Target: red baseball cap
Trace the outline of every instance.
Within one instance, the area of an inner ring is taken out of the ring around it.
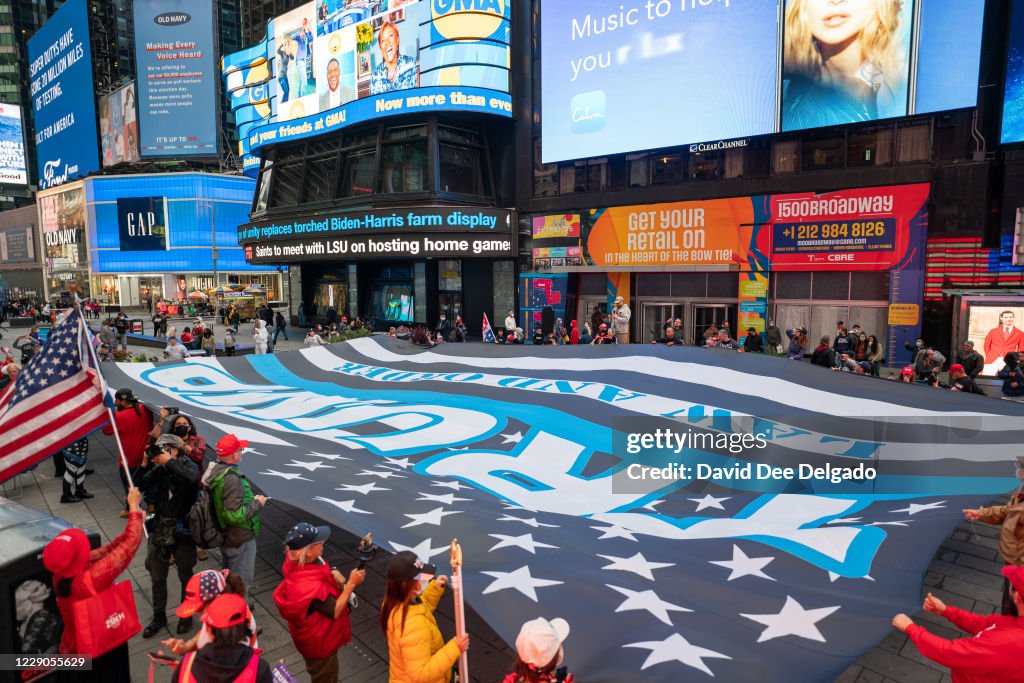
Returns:
[[[205,570],[193,575],[189,581],[184,592],[185,598],[181,604],[176,610],[176,615],[181,618],[188,618],[197,612],[206,604],[224,592],[226,585],[225,572],[214,570]]]
[[[949,372],[964,372],[964,368],[962,364],[954,364],[949,367]]]
[[[1024,596],[1024,567],[1008,565],[1002,568],[1002,574],[1009,582],[1017,592]]]
[[[226,628],[249,622],[249,609],[243,597],[235,594],[221,594],[215,598],[201,618],[202,623],[214,628]]]
[[[914,370],[913,366],[906,366],[902,368],[901,374],[905,376],[910,376],[914,374]]]
[[[216,448],[217,454],[220,456],[230,455],[249,446],[251,442],[239,439],[233,434],[229,434],[217,441]]]
[[[62,578],[74,576],[80,573],[87,565],[90,553],[90,543],[84,531],[77,528],[69,528],[59,534],[45,546],[42,556],[44,566],[57,578]]]

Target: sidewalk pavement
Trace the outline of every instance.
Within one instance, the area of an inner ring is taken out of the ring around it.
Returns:
[[[12,496],[18,503],[53,514],[83,528],[98,531],[104,544],[123,531],[126,521],[118,516],[123,506],[123,494],[117,470],[116,447],[112,438],[98,433],[90,437],[89,465],[96,473],[87,477],[86,487],[96,497],[77,504],[60,504],[61,480],[53,477],[53,465],[48,458],[33,471],[20,475],[14,485],[21,488],[20,499],[16,490]],[[314,516],[271,499],[264,509],[258,544],[255,578],[249,597],[254,604],[254,615],[261,632],[258,639],[265,659],[273,666],[281,660],[299,681],[307,680],[304,661],[295,649],[286,627],[273,602],[272,593],[281,580],[284,534],[299,521],[326,524]],[[378,624],[379,607],[385,591],[388,553],[382,551],[367,566],[367,581],[356,591],[361,605],[350,614],[354,640],[341,650],[341,679],[346,683],[378,683],[388,680],[387,642]],[[491,683],[501,680],[514,663],[515,652],[467,605],[467,629],[471,636],[470,660],[472,683]],[[180,589],[173,567],[168,578],[168,629],[147,640],[138,635],[129,643],[133,680],[146,681],[149,665],[147,653],[165,650],[160,641],[174,636],[178,620],[173,611],[180,602]],[[141,624],[147,625],[152,617],[150,580],[145,565],[146,547],[145,540],[123,577],[132,580]],[[332,525],[332,535],[325,547],[323,558],[346,575],[356,567],[358,538]],[[451,638],[455,631],[451,597],[445,596],[435,615],[444,638]],[[218,551],[210,551],[208,559],[197,564],[196,571],[220,567]],[[171,669],[162,665],[155,670],[156,683],[170,681]],[[199,629],[196,619],[192,630],[186,637],[190,637]],[[447,565],[446,558],[439,558],[441,567]]]

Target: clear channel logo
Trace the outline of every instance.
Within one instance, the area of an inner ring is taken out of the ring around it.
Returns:
[[[606,94],[601,89],[578,94],[572,98],[570,107],[571,113],[571,131],[575,134],[582,134],[595,132],[604,128],[606,120]]]

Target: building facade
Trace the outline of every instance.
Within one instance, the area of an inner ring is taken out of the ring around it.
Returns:
[[[125,308],[145,308],[158,299],[177,301],[222,285],[261,285],[269,299],[283,299],[286,277],[277,268],[248,264],[236,240],[238,226],[246,222],[254,184],[247,178],[197,173],[179,173],[90,178],[39,193],[38,208],[39,241],[44,247],[43,270],[47,298],[59,298],[62,292],[75,292],[86,298],[95,298],[108,305]]]

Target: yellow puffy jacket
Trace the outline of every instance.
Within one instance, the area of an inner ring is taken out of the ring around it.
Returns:
[[[389,683],[448,683],[452,667],[458,660],[460,651],[454,639],[444,643],[433,613],[445,590],[432,580],[420,596],[420,602],[408,605],[403,628],[401,605],[389,615],[387,630],[390,663],[389,670]]]

